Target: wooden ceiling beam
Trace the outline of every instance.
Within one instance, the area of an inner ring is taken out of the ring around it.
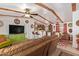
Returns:
[[[2,8],[0,6],[0,10],[2,10],[14,12],[18,13],[25,14],[24,12],[13,10],[14,9]]]
[[[54,10],[45,5],[41,3],[35,3],[35,4],[48,10],[49,11],[50,11],[60,20],[63,24],[63,22],[59,16],[58,16]]]

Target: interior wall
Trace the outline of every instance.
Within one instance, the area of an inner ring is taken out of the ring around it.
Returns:
[[[79,26],[76,26],[76,21],[79,20],[79,10],[75,11],[73,13],[73,47],[77,48],[77,45],[76,38],[77,40],[76,35],[79,34]]]
[[[4,25],[1,27],[0,28],[0,34],[9,35],[9,27],[10,23],[11,25],[21,25],[25,26],[25,32],[24,30],[25,36],[26,37],[30,39],[34,38],[33,37],[32,31],[35,29],[31,28],[31,24],[34,24],[34,20],[32,19],[21,18],[17,18],[20,20],[20,24],[15,24],[14,21],[14,20],[16,17],[3,16],[0,16],[0,20],[3,21]],[[26,25],[25,20],[29,20],[29,23],[27,24]]]
[[[3,34],[8,35],[8,25],[9,21],[8,23],[8,17],[4,18],[6,17],[1,17],[0,15],[0,20],[4,22],[2,23],[4,23],[2,27],[0,27],[0,34]]]
[[[9,34],[9,27],[10,23],[11,25],[21,25],[25,26],[25,37],[30,39],[35,38],[35,37],[32,33],[34,30],[34,28],[31,28],[31,24],[35,24],[33,23],[36,22],[34,19],[30,19],[22,18],[17,18],[20,20],[20,24],[15,24],[14,21],[14,20],[16,17],[3,16],[0,16],[0,20],[3,21],[4,25],[0,28],[0,34],[10,35]],[[39,31],[40,35],[38,36],[36,36],[36,38],[42,37],[42,34],[44,37],[45,33],[44,31],[43,33],[43,35],[41,31]],[[60,31],[63,32],[63,23],[60,23]],[[53,31],[56,31],[56,26],[57,25],[53,24]],[[25,20],[29,20],[29,23],[27,24],[26,25]]]

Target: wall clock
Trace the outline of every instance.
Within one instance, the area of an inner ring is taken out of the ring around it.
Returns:
[[[34,28],[34,26],[35,25],[31,24],[31,28]]]
[[[72,29],[69,29],[69,32],[72,33]]]
[[[2,21],[0,19],[0,27],[2,27],[4,25]]]
[[[27,20],[25,20],[25,23],[29,23],[29,21]]]
[[[79,20],[77,20],[76,23],[77,26],[79,26]]]
[[[14,19],[14,23],[16,24],[20,24],[20,20],[18,19]]]
[[[71,27],[72,27],[72,23],[69,23],[68,26]]]

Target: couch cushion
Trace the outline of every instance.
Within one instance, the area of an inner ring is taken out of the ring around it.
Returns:
[[[6,47],[11,45],[13,43],[9,40],[11,39],[7,39],[6,41],[0,43],[0,48]]]
[[[7,39],[5,35],[0,35],[0,43],[6,41],[6,39]]]

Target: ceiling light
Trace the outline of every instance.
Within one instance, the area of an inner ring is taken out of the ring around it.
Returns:
[[[30,17],[30,9],[27,9],[26,7],[25,12],[25,17]]]
[[[29,18],[30,16],[30,14],[24,14],[26,15],[24,16]]]
[[[18,4],[17,8],[18,6],[23,12],[25,8],[26,9],[27,7],[27,9],[31,9],[31,12],[34,12],[38,10],[38,8],[32,3],[22,3]]]
[[[19,6],[19,8],[24,10],[25,8],[29,8],[29,5],[24,3],[22,4],[23,3],[19,4],[18,8]]]

